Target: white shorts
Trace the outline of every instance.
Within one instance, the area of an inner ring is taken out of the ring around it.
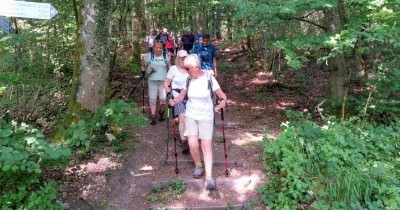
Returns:
[[[202,121],[191,119],[193,118],[185,117],[185,136],[198,136],[199,139],[204,140],[211,140],[213,139],[213,135],[214,121],[212,120],[202,120]]]
[[[156,106],[157,98],[158,96],[161,104],[165,104],[166,102],[166,96],[164,84],[164,81],[162,81],[148,80],[148,86],[149,104],[152,106]]]

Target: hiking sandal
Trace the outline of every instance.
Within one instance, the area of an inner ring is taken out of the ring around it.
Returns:
[[[204,172],[204,171],[203,167],[196,166],[193,173],[193,178],[200,179],[202,176]]]
[[[208,190],[215,190],[216,188],[216,184],[214,179],[208,179],[210,180],[206,180],[205,183],[205,188]]]

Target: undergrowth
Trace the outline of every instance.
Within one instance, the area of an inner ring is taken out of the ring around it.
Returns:
[[[399,168],[400,148],[400,120],[388,126],[381,125],[377,126],[358,119],[351,119],[346,121],[338,122],[333,119],[320,126],[304,118],[283,124],[284,131],[274,140],[265,137],[264,146],[264,164],[270,180],[260,190],[262,197],[263,203],[273,209],[335,209],[400,209],[400,172]]]

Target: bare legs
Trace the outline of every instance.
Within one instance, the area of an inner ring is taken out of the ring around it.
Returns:
[[[212,140],[202,140],[201,142],[201,146],[204,158],[204,165],[206,177],[206,179],[211,179],[212,177],[212,172],[213,158],[212,147],[213,143]],[[190,149],[190,152],[194,162],[195,162],[196,166],[200,166],[201,164],[200,151],[200,147],[198,139],[198,136],[188,136],[189,145]]]
[[[186,140],[184,134],[185,123],[184,120],[185,116],[184,118],[184,113],[180,113],[178,117],[179,123],[179,131],[181,140],[184,141]]]

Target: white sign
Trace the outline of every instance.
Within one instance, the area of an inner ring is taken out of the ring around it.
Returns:
[[[12,28],[11,25],[11,24],[5,17],[1,16],[0,17],[0,30],[1,30],[6,33],[10,33]]]
[[[45,3],[28,2],[24,1],[4,0],[0,0],[0,15],[4,16],[15,17],[25,18],[40,19],[50,19],[55,16],[58,12],[51,4]]]

